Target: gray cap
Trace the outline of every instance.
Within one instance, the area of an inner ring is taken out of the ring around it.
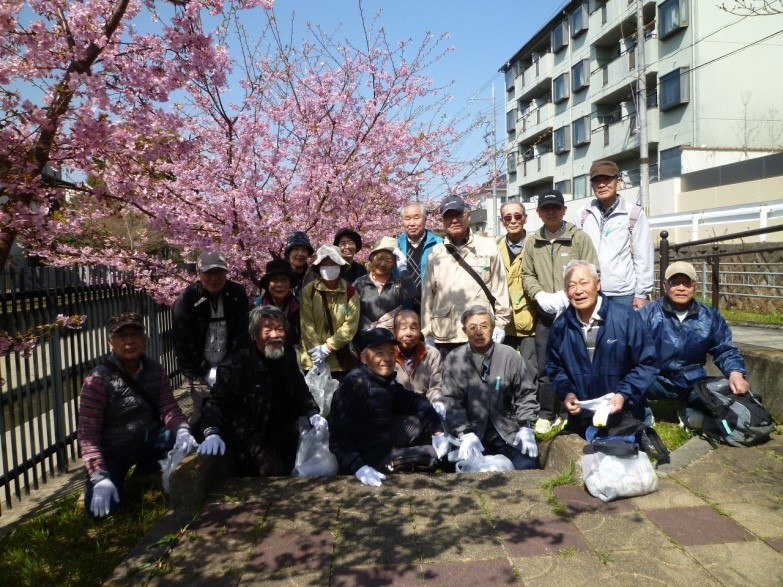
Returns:
[[[205,272],[214,269],[222,269],[228,271],[228,265],[225,256],[220,251],[212,251],[208,252],[205,252],[200,255],[197,266],[198,271]]]

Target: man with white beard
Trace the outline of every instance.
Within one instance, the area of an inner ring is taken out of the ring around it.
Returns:
[[[283,312],[272,306],[259,306],[249,313],[249,333],[255,344],[250,348],[236,352],[219,364],[217,372],[217,380],[203,406],[200,425],[205,437],[198,451],[201,455],[222,455],[228,450],[236,460],[238,473],[243,476],[261,476],[288,475],[294,467],[299,431],[299,418],[305,416],[314,428],[327,428],[327,421],[318,414],[318,408],[299,369],[297,357],[293,347],[285,344],[287,321]]]

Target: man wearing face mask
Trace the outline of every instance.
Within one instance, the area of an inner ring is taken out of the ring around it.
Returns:
[[[255,344],[232,355],[219,365],[216,384],[204,404],[201,425],[205,438],[198,451],[202,455],[223,455],[227,449],[236,459],[240,475],[249,476],[287,475],[293,470],[296,455],[300,417],[306,417],[314,428],[327,428],[326,420],[318,414],[318,408],[298,367],[294,349],[285,343],[287,321],[283,312],[273,306],[259,306],[251,311],[249,317],[249,332]]]

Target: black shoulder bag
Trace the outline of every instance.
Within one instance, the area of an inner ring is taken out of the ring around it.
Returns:
[[[448,244],[444,244],[446,249],[459,264],[476,282],[482,289],[489,302],[490,302],[493,313],[495,313],[496,298],[489,290],[486,284],[470,265],[469,266],[456,249],[455,245]]]

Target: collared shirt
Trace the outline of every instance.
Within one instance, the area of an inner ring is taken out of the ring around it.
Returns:
[[[601,213],[602,219],[602,223],[606,221],[616,209],[620,201],[620,197],[616,197],[614,202],[608,209],[604,209],[600,202],[596,199],[597,206]]]
[[[592,361],[594,355],[598,332],[604,321],[599,314],[602,303],[602,299],[599,295],[596,305],[588,323],[583,322],[577,311],[576,316],[582,328],[583,335],[590,359]]]

